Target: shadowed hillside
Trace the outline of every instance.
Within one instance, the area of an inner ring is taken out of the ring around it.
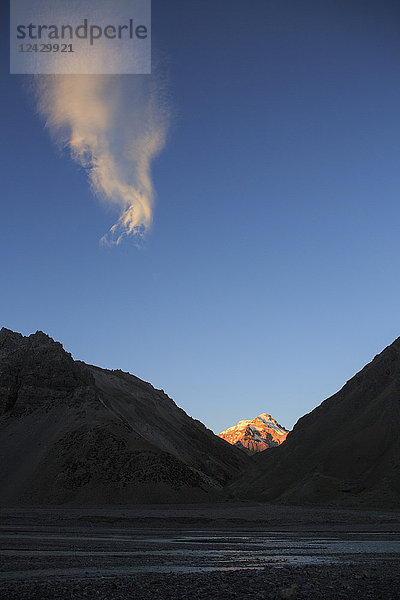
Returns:
[[[297,503],[332,503],[338,505],[359,507],[366,506],[382,506],[398,508],[400,501],[400,337],[387,348],[355,376],[337,393],[325,401],[313,411],[301,418],[281,446],[267,450],[255,457],[255,467],[229,489],[232,493],[244,497],[267,501]]]
[[[242,452],[220,439],[198,421],[191,418],[163,392],[127,373],[102,369],[74,361],[61,345],[41,332],[26,337],[3,328],[0,333],[0,502],[4,505],[126,505],[134,503],[178,502],[208,500],[229,481],[240,473],[249,460]]]

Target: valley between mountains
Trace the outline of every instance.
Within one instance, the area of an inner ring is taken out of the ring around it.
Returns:
[[[190,417],[162,391],[128,373],[103,369],[74,360],[59,344],[40,331],[27,337],[4,328],[0,332],[0,502],[3,507],[107,507],[145,504],[244,501],[262,501],[353,508],[396,508],[400,503],[400,338],[387,348],[333,396],[298,421],[290,433],[266,412],[251,420],[242,421],[216,436],[201,423]]]

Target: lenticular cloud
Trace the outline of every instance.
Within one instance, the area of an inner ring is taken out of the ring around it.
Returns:
[[[153,158],[161,151],[165,144],[169,118],[168,111],[160,86],[156,84],[154,76],[82,75],[40,75],[35,78],[35,92],[39,112],[45,120],[46,126],[57,143],[68,149],[72,158],[86,169],[92,190],[101,200],[117,209],[119,214],[118,220],[101,239],[108,244],[119,244],[125,236],[141,237],[148,230],[152,221],[154,194],[150,169]]]

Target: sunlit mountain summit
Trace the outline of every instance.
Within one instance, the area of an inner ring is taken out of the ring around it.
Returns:
[[[236,425],[229,428],[220,433],[219,437],[240,448],[249,454],[253,454],[280,445],[287,437],[288,431],[267,413],[263,413],[251,420],[245,420],[239,421]]]

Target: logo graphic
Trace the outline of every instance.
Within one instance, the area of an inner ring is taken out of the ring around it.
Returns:
[[[151,74],[151,0],[80,0],[11,0],[10,21],[10,73],[20,74]]]

